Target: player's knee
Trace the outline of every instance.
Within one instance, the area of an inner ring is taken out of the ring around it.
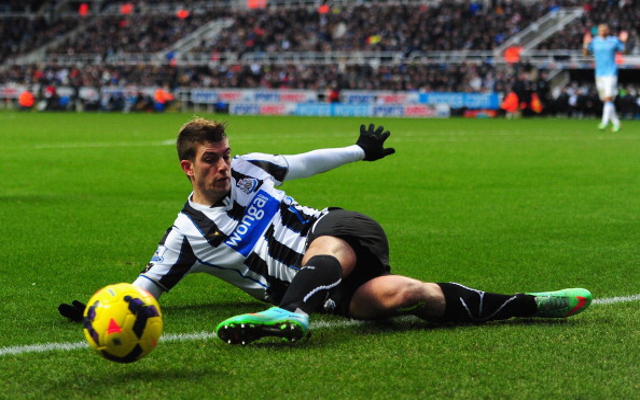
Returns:
[[[444,302],[441,291],[437,285],[429,283],[425,283],[415,279],[397,275],[389,275],[376,278],[366,283],[357,290],[352,299],[350,307],[350,315],[355,318],[377,318],[389,316],[413,314],[420,316],[438,316],[444,306]]]
[[[356,260],[355,250],[344,240],[336,237],[328,236],[321,236],[313,241],[309,246],[301,263],[304,265],[313,257],[321,255],[328,255],[334,257],[338,260],[343,272],[344,276],[348,276],[355,266]]]
[[[425,283],[412,279],[406,279],[396,285],[388,287],[384,294],[388,308],[393,309],[401,309],[410,308],[415,306],[426,300]]]
[[[395,309],[397,314],[409,314],[416,315],[422,318],[429,318],[441,316],[445,308],[445,301],[444,296],[440,288],[436,284],[412,280],[402,287],[395,295]]]

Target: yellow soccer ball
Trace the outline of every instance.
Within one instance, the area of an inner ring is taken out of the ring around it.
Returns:
[[[128,283],[121,283],[107,286],[97,291],[89,301],[84,312],[83,330],[90,347],[106,359],[121,363],[129,363],[137,361],[151,353],[157,345],[161,335],[163,326],[162,316],[159,304],[151,294]]]

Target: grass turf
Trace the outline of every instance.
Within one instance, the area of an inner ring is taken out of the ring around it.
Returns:
[[[321,208],[331,204],[372,214],[388,230],[394,272],[430,281],[455,281],[485,290],[500,292],[536,291],[578,286],[589,288],[597,299],[640,294],[640,264],[638,254],[640,211],[640,123],[629,121],[618,134],[599,132],[595,120],[474,120],[372,119],[393,131],[388,143],[398,154],[373,163],[355,163],[307,180],[286,183],[283,189],[303,204]],[[292,347],[269,341],[245,347],[227,346],[208,334],[196,339],[163,341],[149,357],[131,365],[110,364],[85,348],[0,355],[0,398],[181,398],[472,398],[640,398],[640,357],[636,350],[640,329],[637,301],[594,305],[586,312],[568,320],[518,320],[475,326],[438,326],[411,319],[353,324],[329,315],[312,319],[313,336],[307,344]],[[57,304],[77,298],[86,301],[95,290],[109,283],[133,280],[151,257],[160,238],[183,204],[191,187],[180,170],[172,143],[179,127],[192,116],[187,114],[141,115],[0,113],[0,172],[0,211],[3,290],[0,294],[0,353],[12,346],[83,342],[82,329],[57,315]],[[243,117],[226,117],[234,153],[260,152],[296,153],[321,147],[344,146],[355,142],[361,118]],[[211,331],[219,321],[237,313],[260,310],[266,306],[206,275],[192,275],[161,299],[167,336]]]

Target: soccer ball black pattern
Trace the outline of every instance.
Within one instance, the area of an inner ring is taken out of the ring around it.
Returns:
[[[135,362],[146,356],[155,349],[162,333],[163,324],[161,311],[158,302],[151,294],[128,283],[121,283],[107,286],[97,291],[89,301],[84,312],[83,330],[90,347],[103,357],[114,362],[125,363]]]

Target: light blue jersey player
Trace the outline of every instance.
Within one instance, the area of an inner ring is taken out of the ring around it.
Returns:
[[[602,118],[598,128],[603,131],[611,120],[612,126],[612,131],[617,132],[620,128],[620,122],[615,109],[614,100],[617,94],[617,77],[618,69],[616,61],[616,54],[625,52],[626,48],[625,44],[627,40],[628,36],[627,32],[622,31],[619,38],[611,35],[608,24],[600,24],[598,27],[598,35],[593,39],[589,33],[584,36],[583,49],[583,55],[593,54],[595,61],[595,73],[596,85],[600,99],[604,102]]]

